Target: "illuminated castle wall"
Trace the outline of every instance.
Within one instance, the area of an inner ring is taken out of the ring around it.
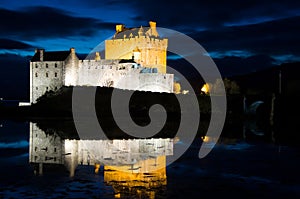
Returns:
[[[106,40],[106,46],[105,55],[106,59],[101,59],[98,52],[95,53],[93,58],[86,60],[79,60],[73,47],[68,51],[61,51],[47,52],[42,49],[36,51],[30,63],[30,102],[35,103],[37,99],[48,91],[54,91],[63,86],[90,86],[113,87],[122,89],[146,91],[159,92],[173,92],[174,74],[166,74],[166,59],[167,39],[160,38],[156,30],[156,22],[150,22],[150,28],[136,28],[130,29],[128,33],[123,25],[117,25],[116,32],[112,40]]]
[[[134,55],[134,60],[138,63],[146,67],[157,68],[159,73],[166,73],[166,64],[167,50],[168,40],[165,38],[160,38],[158,33],[156,29],[156,22],[149,21],[149,27],[144,27],[127,29],[124,25],[116,25],[116,32],[113,38],[105,41],[105,59],[131,59]]]

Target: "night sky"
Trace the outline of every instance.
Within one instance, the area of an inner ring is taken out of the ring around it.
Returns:
[[[300,1],[291,1],[287,0],[277,3],[272,0],[268,1],[249,0],[241,1],[234,0],[222,1],[180,1],[176,0],[158,1],[154,0],[148,1],[135,0],[125,1],[113,0],[109,1],[89,0],[66,0],[62,1],[58,0],[45,1],[37,0],[20,1],[12,0],[1,0],[0,5],[0,65],[1,69],[0,78],[0,97],[7,99],[28,99],[29,79],[28,80],[29,62],[30,56],[33,56],[35,48],[44,48],[48,50],[67,50],[71,47],[75,47],[77,52],[83,54],[88,53],[100,43],[114,34],[115,30],[115,24],[124,24],[128,27],[148,26],[148,21],[153,20],[157,22],[157,26],[176,30],[189,35],[204,47],[217,64],[224,76],[236,75],[249,73],[283,63],[300,61]]]

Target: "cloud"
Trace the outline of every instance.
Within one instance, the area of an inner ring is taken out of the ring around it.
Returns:
[[[23,42],[10,39],[6,39],[0,38],[0,49],[15,50],[19,49],[20,50],[30,50],[34,49],[34,47],[28,44]]]
[[[66,37],[79,36],[83,36],[87,37],[93,35],[101,30],[113,29],[114,24],[91,18],[87,17],[80,17],[72,16],[72,13],[63,10],[42,6],[38,7],[28,7],[24,9],[20,10],[16,10],[0,9],[0,37],[8,37],[12,39],[25,40],[33,40],[41,38],[54,38],[59,37],[61,38]]]
[[[261,70],[269,68],[274,67],[276,63],[276,60],[268,55],[259,54],[261,55],[254,55],[246,57],[234,56],[217,57],[213,59],[222,76],[224,77],[228,77],[250,73]],[[194,69],[192,65],[182,58],[177,56],[171,55],[171,59],[168,59],[167,65],[177,70],[182,74],[188,79],[198,79],[202,78],[198,75],[204,75],[199,73]],[[200,59],[205,59],[209,57],[204,56]]]
[[[29,146],[29,145],[28,141],[22,140],[23,141],[15,142],[8,143],[2,142],[0,142],[0,149],[4,149],[11,148],[15,149],[20,148],[25,148]]]
[[[271,56],[282,55],[292,55],[289,57],[300,57],[300,2],[287,0],[279,3],[269,0],[264,1],[254,0],[247,0],[242,3],[236,0],[222,1],[199,1],[193,0],[181,1],[177,0],[155,1],[130,1],[127,6],[135,8],[135,14],[133,18],[138,25],[146,25],[149,20],[157,21],[157,26],[174,29],[187,34],[199,42],[208,51],[220,52],[231,51],[246,51],[253,55],[267,54]],[[118,1],[113,1],[114,5],[123,5]]]
[[[210,30],[202,32],[196,32],[190,35],[195,39],[209,51],[217,51],[242,50],[253,53],[258,54],[268,54],[272,55],[285,54],[292,54],[300,56],[300,37],[299,39],[300,31],[300,17],[291,17],[291,18],[275,20],[270,22],[266,22],[258,24],[242,26],[238,27],[225,27],[217,29]]]
[[[193,28],[202,27],[214,28],[221,27],[225,24],[250,24],[264,22],[268,19],[270,20],[289,17],[299,13],[300,7],[300,3],[298,2],[288,0],[283,2],[277,3],[270,0],[263,1],[255,0],[246,0],[241,3],[237,0],[221,1],[204,1],[188,0],[184,1],[178,0],[152,1],[130,1],[131,5],[136,8],[136,14],[135,19],[141,21],[146,21],[150,19],[157,20],[162,27],[188,27],[193,26]]]
[[[275,63],[275,59],[274,59],[268,55],[267,55],[259,54],[261,55],[256,55],[244,58],[242,57],[232,56],[228,56],[221,58],[215,58],[213,59],[220,71],[223,76],[229,76],[240,75],[250,73],[268,68],[275,66],[274,61]]]

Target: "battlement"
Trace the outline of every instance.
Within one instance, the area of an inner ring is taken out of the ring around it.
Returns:
[[[149,27],[145,27],[141,26],[140,28],[126,28],[124,24],[117,24],[116,27],[116,32],[113,38],[114,39],[118,39],[127,38],[125,37],[133,38],[139,36],[153,37],[158,38],[159,36],[159,35],[156,28],[156,22],[152,21],[149,21]]]
[[[124,45],[136,43],[139,43],[138,48],[148,47],[149,48],[154,48],[167,49],[168,43],[168,39],[164,38],[153,38],[145,36],[136,36],[131,38],[129,37],[118,39],[106,40],[105,43],[106,46],[111,45]],[[134,49],[129,49],[131,50],[135,49],[133,48]]]

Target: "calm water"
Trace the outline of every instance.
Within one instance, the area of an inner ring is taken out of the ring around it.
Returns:
[[[45,132],[32,123],[0,121],[0,177],[0,198],[209,198],[223,197],[238,198],[300,198],[300,152],[299,148],[288,146],[283,146],[258,140],[252,142],[246,139],[230,139],[222,138],[207,157],[198,160],[198,152],[202,142],[200,138],[196,138],[189,150],[173,164],[166,166],[166,159],[172,156],[176,147],[185,144],[180,138],[172,139],[98,140],[76,140],[63,138],[53,131]],[[211,147],[211,138],[205,138],[206,147]]]

